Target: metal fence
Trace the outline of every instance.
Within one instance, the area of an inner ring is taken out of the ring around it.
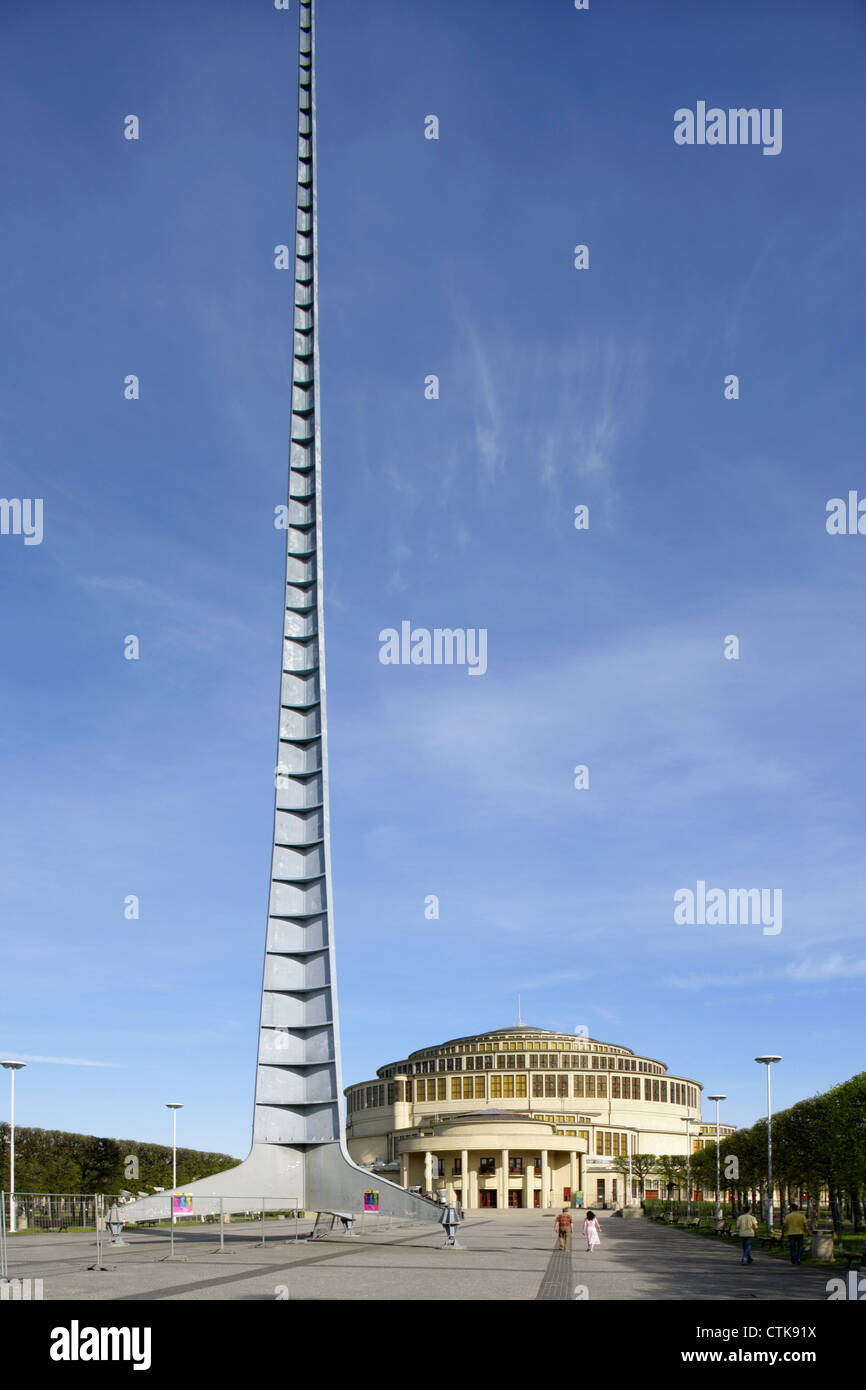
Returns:
[[[176,1191],[148,1199],[148,1215],[123,1226],[128,1232],[169,1231],[170,1254],[174,1256],[176,1236],[199,1234],[203,1226],[217,1226],[220,1252],[226,1249],[226,1229],[243,1224],[247,1235],[251,1230],[260,1232],[260,1239],[256,1244],[266,1245],[268,1241],[267,1220],[284,1222],[277,1233],[272,1231],[270,1240],[300,1239],[300,1221],[305,1214],[295,1199],[252,1198],[240,1199],[236,1196],[226,1197],[208,1194],[206,1198],[195,1198]],[[113,1212],[121,1222],[125,1221],[123,1204],[119,1202]]]
[[[125,1214],[129,1194],[0,1193],[0,1280],[9,1280],[10,1257],[19,1270],[56,1262],[56,1247],[46,1239],[44,1254],[41,1240],[20,1242],[20,1237],[48,1236],[93,1236],[92,1240],[74,1242],[72,1248],[81,1251],[82,1268],[102,1269],[105,1248],[138,1247],[140,1257],[158,1259],[175,1255],[175,1242],[201,1250],[218,1245],[220,1252],[232,1244],[263,1245],[301,1238],[301,1222],[305,1215],[296,1200],[207,1196],[204,1200],[177,1193],[157,1194],[147,1200],[147,1219],[129,1220]]]
[[[15,1277],[54,1272],[59,1262],[69,1268],[80,1258],[80,1269],[104,1270],[106,1257],[148,1262],[174,1257],[177,1247],[187,1255],[259,1248],[304,1239],[340,1238],[387,1231],[407,1225],[405,1220],[375,1211],[358,1212],[350,1220],[300,1209],[296,1200],[286,1199],[187,1194],[173,1191],[130,1202],[126,1194],[0,1193],[0,1279],[8,1282],[12,1263]]]
[[[39,1193],[17,1193],[13,1195],[2,1193],[3,1225],[10,1231],[59,1231],[95,1229],[99,1194]]]

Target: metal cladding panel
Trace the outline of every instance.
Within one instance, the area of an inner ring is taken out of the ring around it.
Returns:
[[[275,820],[275,844],[292,846],[310,844],[323,838],[324,823],[321,809],[305,813],[297,813],[278,811]]]
[[[340,1128],[336,1105],[302,1108],[289,1105],[279,1106],[257,1101],[257,1142],[276,1144],[329,1144],[340,1141]],[[291,1132],[291,1139],[281,1138]]]
[[[291,478],[291,497],[304,498],[315,492],[315,479],[313,473],[295,470]],[[298,606],[305,606],[303,600]]]
[[[317,705],[320,699],[320,684],[318,671],[307,675],[291,675],[284,672],[281,683],[281,705],[290,708],[307,708]]]
[[[324,872],[324,845],[319,845],[309,850],[299,850],[277,847],[274,851],[273,863],[274,877],[290,881],[295,881],[322,876]]]
[[[327,950],[312,955],[292,956],[272,954],[269,949],[265,963],[265,989],[296,992],[321,989],[330,984],[329,960]]]
[[[304,915],[317,915],[325,912],[327,907],[324,881],[317,882],[306,887],[283,883],[276,878],[272,878],[271,892],[269,908],[269,917],[300,917]]]
[[[323,784],[321,776],[313,776],[303,780],[296,780],[282,773],[278,778],[276,805],[279,810],[313,809],[323,804]]]
[[[337,1099],[333,1065],[306,1065],[295,1066],[272,1063],[268,1065],[259,1064],[257,1084],[257,1095],[262,1103],[308,1105],[312,1103],[336,1103]]]
[[[311,774],[320,770],[322,765],[322,753],[320,741],[316,741],[300,744],[288,741],[279,741],[279,765],[281,773],[288,774]]]
[[[276,918],[270,918],[268,940],[270,953],[298,954],[303,952],[327,949],[328,943],[327,923],[321,916],[307,919],[288,920]]]
[[[280,732],[279,736],[281,741],[297,741],[311,739],[317,737],[321,733],[320,712],[316,707],[309,709],[282,709],[280,719]]]
[[[315,579],[316,568],[314,560],[304,559],[297,557],[288,557],[286,569],[286,584],[312,584]]]
[[[316,991],[297,993],[263,990],[261,1027],[313,1027],[319,1025],[331,1025],[331,991],[327,988]]]
[[[313,531],[290,526],[286,528],[287,542],[290,556],[304,558],[308,558],[315,550],[315,537]]]
[[[292,441],[290,451],[290,465],[292,469],[301,471],[313,468],[315,458],[315,454],[308,444],[302,444],[296,441]],[[304,557],[309,564],[316,558],[308,556]],[[294,552],[290,552],[291,557]]]
[[[298,612],[293,609],[286,609],[284,632],[285,638],[309,638],[317,635],[317,617],[315,612]]]
[[[296,671],[307,673],[319,670],[320,665],[318,643],[318,638],[303,640],[286,637],[283,643],[283,671],[292,672]]]
[[[332,1063],[333,1059],[331,1052],[331,1028],[305,1029],[285,1028],[267,1028],[261,1030],[259,1053],[260,1063],[276,1063],[282,1065],[290,1065],[302,1062]]]
[[[315,590],[312,584],[303,586],[287,584],[285,602],[287,611],[296,611],[300,612],[315,611]]]

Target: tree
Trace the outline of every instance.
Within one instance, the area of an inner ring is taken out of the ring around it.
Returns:
[[[716,1160],[716,1147],[714,1142],[698,1149],[692,1154],[690,1164],[692,1189],[697,1188],[703,1192],[711,1192],[715,1194]]]
[[[686,1163],[685,1156],[678,1154],[674,1155],[658,1155],[655,1160],[654,1171],[661,1179],[668,1197],[672,1197],[672,1189],[682,1190],[686,1185]]]
[[[627,1184],[630,1172],[633,1182],[638,1182],[642,1201],[648,1179],[655,1170],[656,1159],[654,1155],[648,1154],[632,1153],[631,1158],[627,1155],[620,1155],[613,1160],[613,1168]],[[629,1201],[632,1193],[628,1193]]]
[[[170,1187],[172,1150],[167,1146],[25,1127],[16,1127],[16,1187],[19,1193],[115,1193],[124,1188]],[[239,1161],[229,1155],[185,1149],[178,1151],[178,1183],[220,1172],[235,1166]],[[6,1173],[9,1165],[9,1124],[0,1124],[0,1164]],[[138,1166],[138,1176],[126,1176],[128,1159],[136,1159]]]

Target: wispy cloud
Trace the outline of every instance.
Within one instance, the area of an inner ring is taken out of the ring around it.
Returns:
[[[487,480],[492,483],[505,461],[506,451],[503,434],[500,398],[494,386],[493,371],[488,356],[482,348],[479,336],[464,318],[462,327],[469,343],[472,365],[473,397],[475,416],[474,428],[476,444]]]
[[[831,981],[866,978],[866,959],[847,959],[838,953],[824,959],[806,959],[796,962],[789,962],[775,970],[759,969],[726,974],[694,972],[687,975],[670,977],[667,982],[670,987],[685,990],[702,990],[710,988],[730,988],[751,987],[763,981],[779,984],[786,981],[800,985],[805,984],[820,986]]]
[[[33,1063],[105,1068],[119,1068],[121,1064],[113,1062],[100,1061],[82,1058],[69,1058],[20,1053],[16,1055],[16,1060]]]
[[[609,486],[617,448],[636,426],[642,414],[647,392],[646,354],[639,341],[624,343],[613,337],[582,333],[565,342],[538,341],[528,344],[523,337],[489,333],[484,340],[462,310],[456,313],[459,336],[456,371],[469,382],[474,416],[474,441],[485,482],[494,483],[507,466],[517,466],[555,491],[562,480],[591,476]]]
[[[555,972],[520,982],[519,987],[521,991],[542,989],[561,984],[585,979],[586,975],[582,972],[566,971],[562,972]]]

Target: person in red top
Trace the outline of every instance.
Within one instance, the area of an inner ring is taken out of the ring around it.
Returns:
[[[569,1250],[570,1246],[570,1241],[573,1224],[572,1218],[567,1208],[563,1208],[561,1213],[555,1218],[554,1228],[558,1236],[560,1250]]]

